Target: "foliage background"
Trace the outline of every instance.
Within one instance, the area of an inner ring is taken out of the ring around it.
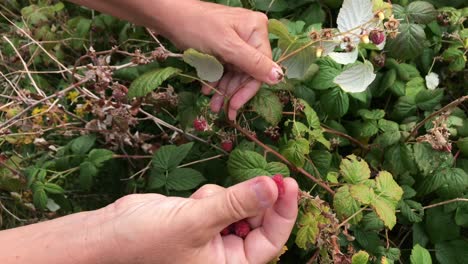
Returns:
[[[283,43],[292,39],[289,45],[299,48],[310,43],[310,34],[326,28],[334,28],[342,1],[336,0],[248,0],[216,1],[220,3],[266,12],[270,18],[271,41],[276,60],[282,60],[288,71],[284,82],[274,87],[264,87],[240,115],[237,126],[208,111],[209,98],[199,94],[198,78],[209,79],[218,66],[214,58],[192,51],[182,54],[164,39],[160,45],[150,30],[69,3],[49,0],[8,0],[0,3],[0,148],[0,227],[4,229],[37,222],[84,210],[99,208],[126,194],[151,191],[171,195],[187,196],[204,182],[227,186],[255,175],[280,173],[297,178],[302,190],[301,215],[280,263],[332,262],[353,263],[431,263],[463,263],[468,257],[468,122],[466,57],[468,32],[465,28],[468,11],[463,1],[392,1],[394,17],[401,19],[400,34],[394,39],[389,39],[383,52],[364,44],[359,45],[360,60],[373,62],[376,78],[365,92],[347,93],[331,80],[348,68],[326,57],[316,59],[317,44],[286,60]],[[439,87],[431,90],[425,79],[430,72],[438,73],[440,81]],[[195,119],[208,121],[208,131],[197,131],[192,127]],[[230,154],[222,148],[226,141],[234,143],[235,150]],[[193,61],[208,62],[208,69],[196,65]],[[373,0],[374,6],[383,2]]]

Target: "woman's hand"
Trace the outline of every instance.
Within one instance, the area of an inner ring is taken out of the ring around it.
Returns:
[[[272,59],[271,49],[268,37],[268,19],[265,14],[240,8],[229,7],[197,0],[93,0],[69,0],[71,1],[136,23],[154,29],[177,45],[181,49],[193,48],[217,56],[225,63],[225,75],[219,82],[209,85],[218,89],[221,94],[216,93],[212,98],[211,107],[213,111],[219,112],[226,99],[230,99],[227,114],[231,120],[235,119],[238,110],[258,92],[262,83],[276,84],[282,80],[283,70]],[[208,94],[212,91],[209,86],[204,86],[201,92]]]
[[[284,178],[285,192],[279,199],[277,188],[273,180],[268,177],[258,177],[226,189],[215,185],[207,185],[201,188],[188,199],[171,197],[155,194],[138,194],[124,197],[104,209],[104,213],[109,220],[104,225],[101,233],[106,244],[106,252],[111,252],[113,263],[252,263],[265,263],[277,256],[290,234],[297,216],[297,205],[298,185],[292,178]],[[247,218],[253,229],[244,240],[234,235],[221,236],[220,231],[231,223]]]
[[[268,37],[268,19],[265,14],[240,8],[234,8],[195,0],[183,1],[183,10],[180,15],[160,21],[160,32],[183,49],[192,48],[215,55],[226,63],[226,70],[223,78],[218,82],[210,85],[217,88],[221,94],[217,93],[212,96],[211,107],[214,112],[220,111],[226,99],[230,99],[228,115],[231,120],[235,119],[238,110],[254,96],[260,88],[262,82],[270,84],[275,84],[282,80],[283,71],[272,59],[270,43]],[[203,93],[207,94],[211,93],[211,87],[205,85],[202,89]]]

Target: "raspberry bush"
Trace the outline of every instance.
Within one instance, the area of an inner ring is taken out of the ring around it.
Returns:
[[[215,1],[222,4],[247,8],[267,13],[274,59],[285,69],[284,80],[276,86],[265,86],[243,109],[234,123],[224,115],[210,112],[209,97],[200,94],[200,83],[214,82],[223,75],[223,65],[214,57],[192,49],[179,50],[149,30],[69,3],[50,0],[11,0],[0,4],[0,176],[0,227],[4,229],[37,222],[72,213],[101,207],[128,193],[153,192],[186,197],[205,182],[228,186],[259,175],[273,176],[280,194],[284,192],[283,176],[296,178],[300,185],[300,212],[296,226],[282,254],[274,263],[464,263],[468,253],[468,99],[466,55],[468,49],[467,8],[464,1],[302,0],[249,0]],[[250,230],[249,222],[242,220],[221,231],[222,235],[234,234],[243,238]]]

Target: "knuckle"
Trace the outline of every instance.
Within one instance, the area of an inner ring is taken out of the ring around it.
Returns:
[[[227,209],[226,207],[227,212],[231,218],[236,219],[243,219],[246,214],[247,211],[240,199],[235,193],[229,190],[226,193],[226,198],[227,204],[226,202]]]
[[[221,57],[228,62],[232,62],[238,53],[238,51],[240,48],[240,46],[237,39],[231,36],[228,36],[221,41],[220,52]]]

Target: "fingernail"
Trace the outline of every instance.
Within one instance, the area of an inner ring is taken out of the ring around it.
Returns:
[[[284,75],[283,70],[277,65],[275,65],[272,69],[270,73],[269,77],[271,84],[276,84],[280,82],[283,79]]]
[[[269,208],[271,205],[270,192],[269,194],[268,188],[269,188],[266,182],[264,181],[258,180],[260,181],[256,181],[252,187],[256,195],[257,199],[259,203],[262,208]]]

